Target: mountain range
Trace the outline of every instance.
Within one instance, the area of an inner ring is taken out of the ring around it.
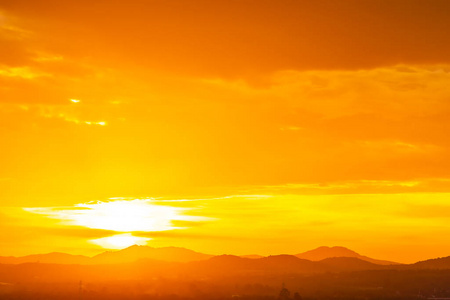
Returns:
[[[389,269],[450,269],[450,257],[432,259],[411,264],[401,264],[394,262],[376,259],[361,255],[345,247],[321,247],[293,255],[275,255],[265,257],[257,254],[240,256],[228,255],[214,256],[179,247],[169,247],[157,248],[136,245],[117,251],[107,251],[92,257],[55,252],[46,254],[40,254],[17,257],[0,257],[0,264],[19,264],[30,263],[72,265],[92,265],[121,264],[139,262],[159,262],[159,266],[164,263],[183,263],[201,269],[217,268],[222,269],[271,270],[285,270],[314,272],[331,271],[347,271]]]
[[[213,255],[205,254],[184,248],[174,247],[155,248],[147,246],[141,246],[136,245],[117,251],[107,251],[92,257],[55,252],[54,253],[31,255],[19,257],[0,257],[0,263],[7,264],[17,264],[33,262],[61,264],[109,264],[133,262],[142,259],[149,259],[172,262],[187,262],[207,260],[214,257]],[[293,256],[303,260],[314,261],[319,261],[330,258],[343,257],[349,257],[372,263],[378,265],[394,265],[399,264],[394,262],[379,260],[363,256],[351,250],[344,247],[327,247],[323,246],[312,250],[294,255]],[[262,259],[266,257],[254,254],[240,256],[241,258],[252,259]],[[286,257],[292,255],[285,255]]]
[[[347,248],[338,246],[334,247],[329,247],[323,246],[312,250],[294,255],[297,256],[296,257],[313,261],[320,261],[328,258],[341,257],[348,257],[355,258],[375,264],[382,265],[394,265],[399,263],[389,261],[381,260],[374,259],[366,256],[363,256]]]
[[[180,262],[185,262],[203,260],[205,260],[214,256],[196,252],[185,248],[171,247],[155,248],[147,246],[141,246],[135,245],[118,251],[107,251],[92,257],[55,252],[46,254],[41,254],[18,257],[8,256],[10,257],[0,257],[0,263],[5,264],[11,264],[32,263],[37,262],[42,263],[65,264],[112,264],[133,262],[142,259],[150,259],[163,261]]]
[[[269,278],[283,276],[290,274],[318,274],[343,273],[367,271],[376,271],[391,272],[425,270],[450,270],[450,257],[439,258],[410,264],[401,264],[368,258],[348,249],[341,247],[320,247],[316,249],[294,255],[274,255],[265,257],[256,255],[237,256],[233,255],[224,255],[214,256],[193,251],[188,249],[175,247],[155,248],[144,246],[133,246],[117,251],[108,251],[92,257],[59,253],[53,253],[20,257],[0,257],[0,281],[7,282],[14,282],[24,280],[43,280],[56,281],[84,279],[121,280],[156,278],[163,276],[178,278],[196,278],[200,280],[207,278],[221,278],[226,275],[230,278],[238,278],[242,276],[249,278]]]

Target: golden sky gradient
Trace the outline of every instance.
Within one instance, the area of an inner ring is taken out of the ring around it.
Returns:
[[[445,0],[332,0],[231,0],[109,1],[1,0],[0,5],[0,213],[0,255],[19,255],[57,251],[90,255],[108,248],[119,248],[134,242],[154,246],[178,246],[213,254],[294,254],[324,245],[341,245],[372,257],[405,262],[450,255],[450,34],[450,2]]]

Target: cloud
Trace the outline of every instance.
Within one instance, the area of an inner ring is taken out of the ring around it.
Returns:
[[[50,235],[68,237],[87,239],[101,238],[102,237],[113,235],[117,233],[116,231],[108,230],[97,229],[87,228],[80,226],[66,226],[62,227],[42,227],[44,228],[34,227],[36,231],[36,235],[38,233],[41,235]]]
[[[189,231],[177,230],[170,230],[172,231],[156,232],[138,232],[132,233],[136,236],[141,237],[145,237],[162,240],[167,239],[185,239],[208,240],[228,241],[232,240],[242,241],[247,240],[257,240],[257,237],[238,237],[230,235],[219,234],[213,235],[215,234],[197,233],[190,233]]]
[[[24,79],[32,79],[43,76],[49,76],[49,74],[36,72],[32,71],[30,68],[26,67],[21,67],[23,68],[17,67],[15,67],[10,68],[6,68],[0,69],[0,76],[11,77],[16,77]]]
[[[204,3],[199,14],[207,19],[201,19],[177,5],[169,11],[164,4],[137,2],[137,6],[124,8],[115,4],[107,5],[109,14],[99,17],[94,11],[104,8],[100,2],[87,12],[81,8],[87,3],[57,5],[45,1],[38,6],[7,3],[3,5],[3,39],[11,48],[11,55],[20,52],[21,60],[4,56],[0,73],[0,131],[8,143],[22,149],[33,146],[36,150],[33,157],[22,155],[25,150],[19,150],[15,156],[21,163],[4,162],[0,176],[17,178],[31,188],[33,177],[44,181],[33,187],[38,194],[54,193],[57,199],[77,181],[77,198],[98,189],[102,199],[136,190],[139,195],[213,195],[209,192],[216,186],[216,195],[234,194],[250,186],[282,186],[288,184],[311,184],[349,182],[369,180],[406,182],[431,178],[446,178],[449,161],[448,127],[450,66],[441,54],[433,52],[427,62],[419,50],[413,49],[406,60],[395,58],[395,51],[371,52],[372,42],[347,23],[336,23],[338,34],[331,34],[326,26],[314,26],[310,28],[323,36],[306,32],[303,23],[319,25],[324,15],[312,14],[302,20],[279,4],[248,2],[249,16],[238,16],[233,24],[218,21],[236,12],[226,5]],[[400,27],[415,26],[400,9],[406,2],[397,1],[389,6],[401,16],[395,20],[386,12],[371,10],[357,3],[343,2],[339,7],[327,0],[323,8],[304,2],[301,11],[329,13],[324,7],[334,7],[348,17],[344,19],[374,29],[361,16],[382,16],[392,23],[403,22]],[[423,20],[423,10],[440,20],[442,7],[449,4],[436,1],[426,7],[414,4],[412,19]],[[397,45],[401,39],[408,45],[409,38],[390,31],[384,33],[381,45]],[[260,14],[275,13],[281,24],[271,27],[260,19]],[[294,43],[290,34],[281,34],[286,24],[304,38],[304,43]],[[326,49],[337,50],[332,61],[343,61],[339,67],[324,59]],[[231,39],[227,45],[216,43],[217,29]],[[424,30],[440,35],[435,23],[427,23]],[[177,25],[191,24],[191,33],[173,29]],[[213,19],[209,13],[218,6],[226,9]],[[160,18],[143,18],[142,12],[150,10]],[[297,54],[284,61],[283,51],[292,51]],[[148,30],[152,23],[161,30],[159,34]],[[14,186],[11,182],[8,197],[23,197],[13,194]],[[260,42],[246,39],[241,34],[253,35]],[[363,58],[351,52],[355,51],[369,53]],[[331,19],[342,21],[343,16],[331,14]],[[50,181],[48,172],[62,179]],[[183,18],[172,19],[176,10]],[[267,54],[264,45],[274,45]],[[43,167],[39,161],[47,161],[50,167]],[[375,29],[372,38],[381,38]],[[352,39],[356,44],[340,43]],[[426,48],[424,37],[419,46]],[[340,55],[354,60],[340,60]],[[240,45],[246,40],[246,51]],[[406,189],[397,185],[397,192]],[[15,31],[19,39],[11,38]],[[37,141],[36,132],[43,138]],[[70,99],[81,100],[74,104]]]
[[[449,165],[447,130],[450,126],[448,101],[450,73],[448,65],[401,65],[397,66],[355,71],[283,71],[272,74],[264,84],[254,85],[244,80],[234,80],[157,76],[151,71],[128,74],[126,70],[103,70],[98,66],[93,66],[92,81],[61,76],[55,90],[48,77],[17,80],[38,86],[52,97],[48,103],[33,102],[34,90],[24,85],[11,90],[10,96],[23,100],[1,105],[0,129],[12,145],[19,143],[13,136],[21,136],[21,144],[40,144],[33,157],[21,156],[22,164],[5,162],[1,176],[18,178],[17,186],[28,172],[45,182],[48,166],[29,168],[25,166],[39,165],[39,161],[55,162],[52,173],[64,174],[57,184],[54,180],[32,187],[41,194],[55,193],[57,198],[65,197],[64,190],[72,190],[72,183],[77,182],[76,199],[96,190],[100,199],[118,195],[130,195],[130,191],[139,191],[139,196],[217,196],[236,193],[250,189],[250,193],[262,186],[284,186],[288,184],[333,184],[367,181],[413,182],[447,178]],[[445,184],[441,182],[411,188],[398,185],[385,187],[363,184],[359,188],[339,189],[339,192],[366,192],[445,191]],[[35,130],[41,132],[41,140],[33,139]],[[11,192],[7,198],[22,197]],[[73,103],[69,99],[78,99],[80,103]],[[72,81],[78,90],[72,90]],[[34,181],[27,178],[28,186]]]
[[[167,72],[200,76],[237,78],[245,74],[266,73],[287,69],[307,70],[318,69],[349,69],[356,70],[398,64],[449,63],[448,58],[450,43],[445,31],[449,24],[446,12],[450,8],[447,1],[431,0],[426,3],[397,0],[387,2],[346,0],[338,3],[326,0],[319,4],[308,1],[290,1],[264,2],[254,0],[243,2],[216,1],[212,2],[201,0],[195,2],[184,0],[171,5],[161,2],[132,1],[132,5],[100,1],[94,5],[85,1],[74,3],[57,4],[53,1],[42,1],[38,4],[28,0],[2,3],[3,11],[16,18],[24,28],[33,28],[37,36],[46,42],[44,48],[61,50],[64,56],[77,58],[94,57],[101,63],[117,66],[128,63]]]

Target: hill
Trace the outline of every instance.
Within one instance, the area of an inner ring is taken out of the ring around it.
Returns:
[[[0,257],[0,264],[11,264],[34,263],[65,264],[112,264],[132,262],[142,259],[148,259],[173,262],[185,262],[210,259],[212,255],[203,254],[187,249],[174,247],[154,248],[146,246],[139,246],[135,245],[118,251],[106,251],[91,258],[86,256],[54,252],[54,253],[30,255],[21,257],[14,257],[10,256],[6,257]]]
[[[450,256],[446,257],[431,259],[414,263],[415,264],[408,265],[408,268],[415,269],[450,269]]]
[[[323,246],[303,253],[295,254],[296,257],[313,261],[320,261],[328,258],[339,257],[351,257],[355,258],[375,264],[382,265],[399,265],[399,263],[388,261],[374,259],[366,256],[363,256],[351,250],[344,247],[338,247],[340,246],[333,247],[329,247]]]
[[[188,249],[175,247],[171,247],[155,248],[147,246],[141,246],[136,245],[117,251],[108,251],[92,257],[90,264],[100,264],[123,263],[136,261],[140,259],[149,259],[174,262],[185,262],[205,260],[210,258],[213,256],[193,251]]]
[[[60,264],[111,264],[132,262],[143,259],[148,259],[172,262],[182,262],[203,261],[211,258],[214,256],[179,247],[171,247],[155,248],[147,246],[139,246],[135,245],[124,249],[116,251],[107,251],[92,257],[62,253],[55,253],[31,255],[20,257],[0,257],[0,263],[9,264],[34,263],[34,262]],[[297,258],[317,262],[328,258],[341,257],[351,257],[374,264],[381,265],[400,265],[394,262],[374,259],[366,256],[363,256],[351,250],[344,247],[320,247],[294,256]],[[253,260],[266,259],[268,261],[276,259],[280,260],[280,258],[273,258],[281,255],[266,257],[254,254],[255,255],[245,255],[239,257]]]
[[[367,261],[354,257],[334,257],[332,258],[327,258],[319,262],[326,266],[331,270],[335,272],[352,271],[378,270],[389,268],[382,265],[371,263]]]

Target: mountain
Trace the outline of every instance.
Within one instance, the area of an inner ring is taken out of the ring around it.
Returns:
[[[327,258],[336,257],[355,257],[359,256],[359,254],[351,250],[344,247],[330,247],[324,246],[302,253],[294,255],[300,258],[316,261],[322,260]]]
[[[161,255],[166,259],[172,259],[185,260],[197,258],[206,258],[204,254],[181,248],[154,248],[142,246],[134,246],[115,252],[106,252],[93,258],[67,255],[62,253],[54,253],[16,258],[15,263],[5,264],[0,262],[0,282],[40,282],[44,281],[55,282],[70,281],[79,282],[80,278],[89,281],[98,280],[102,281],[113,280],[136,280],[160,278],[176,278],[184,280],[189,277],[190,280],[219,279],[223,282],[245,278],[271,281],[275,278],[292,278],[296,276],[327,274],[333,273],[344,278],[354,272],[387,272],[387,276],[397,276],[398,271],[407,272],[425,271],[430,272],[448,272],[443,274],[450,274],[450,256],[424,261],[409,265],[380,265],[369,262],[356,257],[334,257],[316,261],[302,259],[292,255],[277,255],[253,259],[230,255],[223,255],[211,257],[206,259],[186,262],[173,262],[149,258],[150,254],[154,256]],[[27,259],[36,259],[40,260],[27,263],[16,263]],[[68,264],[69,260],[74,261],[81,260],[82,264]],[[62,259],[63,263],[48,263]]]
[[[293,255],[275,255],[262,258],[257,260],[260,264],[262,268],[266,269],[268,271],[274,270],[285,272],[298,272],[302,273],[307,272],[316,272],[325,271],[324,267],[318,262],[314,262],[309,260],[299,258]]]
[[[301,259],[292,255],[278,255],[255,259],[244,258],[231,255],[221,255],[205,260],[193,261],[185,263],[179,262],[170,262],[145,258],[133,262],[121,263],[85,264],[61,264],[39,263],[5,264],[0,264],[0,282],[44,281],[55,282],[71,281],[78,282],[81,278],[88,281],[97,280],[133,280],[152,279],[160,277],[201,279],[208,278],[242,278],[267,278],[282,277],[308,274],[308,275],[357,271],[384,270],[392,267],[376,265],[356,258],[329,258],[318,262]],[[147,251],[147,248],[137,248],[127,249],[112,253],[135,251]]]
[[[193,251],[185,248],[171,247],[155,248],[147,246],[139,246],[135,245],[124,249],[116,251],[106,251],[91,258],[86,256],[61,253],[55,253],[32,255],[20,257],[0,257],[0,263],[7,264],[16,264],[38,262],[43,263],[66,264],[106,264],[125,263],[132,262],[143,259],[148,259],[172,262],[182,262],[203,261],[211,258],[214,256]],[[342,247],[320,247],[316,249],[295,255],[296,258],[317,262],[328,258],[339,257],[351,257],[374,264],[381,265],[399,265],[398,263],[387,261],[373,259],[359,254],[349,249]],[[263,261],[281,260],[282,255],[265,257],[258,255],[245,255],[240,257],[245,259],[258,260],[263,259]],[[285,260],[291,259],[294,264],[299,263],[291,258],[285,258]]]
[[[135,245],[118,251],[106,251],[91,258],[86,256],[54,252],[54,253],[31,255],[20,257],[0,257],[0,264],[11,264],[34,263],[65,264],[111,264],[132,262],[143,259],[149,259],[162,261],[179,262],[186,262],[210,259],[213,256],[200,253],[188,249],[175,247],[155,248],[144,246],[139,246]]]
[[[417,262],[413,264],[407,266],[408,268],[415,269],[450,269],[450,256],[446,257],[445,257],[433,259]]]
[[[295,254],[296,257],[313,261],[319,261],[323,260],[327,258],[340,257],[352,257],[375,264],[382,265],[399,265],[399,263],[388,261],[374,259],[366,256],[363,256],[351,250],[344,247],[338,247],[340,246],[333,247],[329,247],[323,246],[303,253]]]
[[[375,264],[355,257],[334,257],[330,258],[327,258],[323,260],[319,261],[322,265],[328,266],[330,270],[337,272],[336,271],[340,272],[345,271],[360,271],[373,270],[386,269],[387,267],[379,264]]]
[[[228,272],[240,272],[254,269],[255,263],[254,259],[244,258],[233,255],[222,255],[218,256],[215,256],[207,260],[201,261],[192,262],[187,265],[187,269],[191,269],[197,272],[207,273],[214,272],[221,272],[219,273]]]
[[[196,274],[212,275],[235,274],[271,274],[294,273],[315,273],[328,271],[327,267],[322,265],[320,262],[314,262],[298,258],[292,255],[278,255],[265,257],[257,259],[244,258],[232,255],[223,255],[212,257],[210,260],[193,262],[189,263],[186,269],[195,270]]]
[[[185,262],[205,260],[210,258],[213,256],[193,251],[188,249],[175,247],[171,247],[155,248],[147,246],[141,246],[136,245],[117,251],[108,251],[92,257],[90,264],[100,264],[123,263],[136,261],[140,259],[149,259],[176,262]]]

